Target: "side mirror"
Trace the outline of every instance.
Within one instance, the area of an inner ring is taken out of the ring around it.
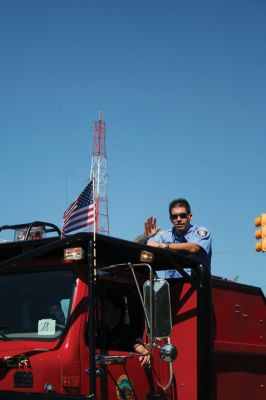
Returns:
[[[150,281],[146,281],[143,288],[144,292],[144,305],[149,319],[148,323],[146,320],[146,330],[149,337],[153,337],[159,339],[168,337],[171,333],[172,328],[171,311],[170,295],[169,284],[166,280],[159,279],[152,282],[152,286]],[[151,330],[151,326],[152,328],[152,333]]]

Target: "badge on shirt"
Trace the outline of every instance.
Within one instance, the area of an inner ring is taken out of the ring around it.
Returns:
[[[197,233],[200,237],[204,237],[208,234],[207,230],[203,228],[199,228],[197,231]]]

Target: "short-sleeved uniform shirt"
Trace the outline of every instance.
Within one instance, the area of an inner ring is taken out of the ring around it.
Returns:
[[[147,245],[150,241],[154,241],[160,243],[194,243],[200,246],[202,250],[200,254],[204,262],[206,262],[210,267],[211,263],[212,248],[211,244],[212,240],[211,238],[211,234],[206,227],[194,225],[190,225],[188,230],[183,234],[177,234],[175,228],[163,231],[159,231],[156,235],[148,240]],[[182,276],[175,270],[168,270],[166,271],[157,272],[158,276],[164,278],[174,278]]]

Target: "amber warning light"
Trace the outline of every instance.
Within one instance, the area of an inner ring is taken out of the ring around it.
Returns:
[[[79,247],[74,247],[76,248],[68,248],[64,249],[64,260],[67,261],[74,261],[79,260],[84,258],[84,252],[83,248]]]
[[[254,223],[256,227],[259,227],[262,228],[255,231],[255,237],[260,241],[256,243],[255,248],[257,252],[266,252],[266,213],[264,213],[262,214],[254,220]]]

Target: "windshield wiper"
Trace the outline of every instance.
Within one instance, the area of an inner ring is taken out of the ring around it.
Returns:
[[[4,334],[4,332],[5,330],[10,328],[10,326],[0,326],[0,339],[7,340],[5,341],[11,340],[9,337]]]

